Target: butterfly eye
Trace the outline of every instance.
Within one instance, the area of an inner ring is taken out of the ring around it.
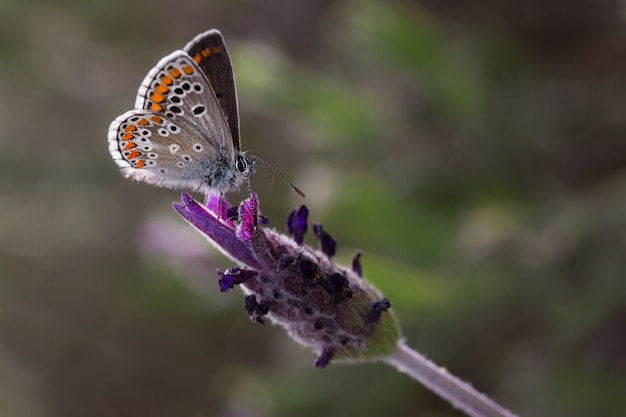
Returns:
[[[247,171],[248,167],[248,162],[246,158],[242,155],[240,155],[237,160],[236,165],[237,170],[241,173],[245,173]]]

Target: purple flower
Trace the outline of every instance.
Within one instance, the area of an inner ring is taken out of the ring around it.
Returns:
[[[335,255],[336,247],[336,241],[327,233],[323,229],[321,224],[314,223],[313,226],[313,231],[316,236],[318,240],[318,244],[319,250],[330,258]]]
[[[244,200],[236,211],[231,209],[223,198],[212,196],[205,207],[183,192],[182,203],[174,203],[175,210],[218,249],[238,265],[222,272],[218,271],[220,291],[227,291],[239,285],[246,295],[244,304],[246,312],[253,321],[263,324],[266,317],[274,323],[283,326],[293,339],[315,350],[318,355],[314,366],[323,367],[335,359],[382,359],[393,352],[399,339],[399,329],[389,303],[377,290],[361,278],[359,254],[349,269],[332,262],[337,242],[317,223],[312,226],[318,241],[320,252],[302,244],[307,227],[308,208],[302,206],[292,212],[286,223],[291,237],[279,233],[275,230],[261,226],[256,195]],[[236,212],[238,216],[237,222],[227,216]]]
[[[290,234],[296,243],[300,245],[303,243],[303,237],[307,230],[308,207],[302,205],[298,208],[293,210],[289,215],[287,221],[287,228]]]
[[[360,259],[362,255],[362,251],[357,251],[354,255],[352,259],[352,271],[355,272],[360,278],[362,275],[362,267],[360,263]]]

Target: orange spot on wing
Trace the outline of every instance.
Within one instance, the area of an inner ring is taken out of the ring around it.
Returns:
[[[127,159],[134,159],[140,156],[141,154],[140,152],[136,151],[132,151],[128,154]]]
[[[169,76],[167,75],[163,75],[161,79],[161,82],[166,85],[168,86],[172,84],[173,83],[173,79]]]
[[[201,53],[205,58],[209,56],[211,52],[209,48],[204,48],[201,52]]]
[[[158,105],[160,104],[152,103],[150,109],[151,110],[155,112],[159,112],[163,110],[162,106]]]
[[[174,78],[179,78],[181,76],[181,72],[176,68],[174,68],[168,72]]]
[[[154,123],[158,124],[162,124],[163,120],[161,117],[154,115],[152,116],[150,116],[150,118]]]
[[[124,150],[128,150],[136,147],[137,146],[136,144],[132,142],[128,142],[124,147]]]
[[[214,46],[213,52],[216,54],[221,54],[222,52],[221,46],[216,46],[215,48]]]
[[[192,66],[187,65],[182,67],[184,73],[188,75],[193,74],[194,70]]]
[[[136,124],[142,127],[143,127],[149,124],[149,122],[146,118],[141,118]]]
[[[194,62],[196,62],[196,64],[199,64],[202,59],[201,55],[200,53],[196,53],[193,58]]]
[[[150,100],[154,101],[152,102],[160,103],[164,101],[165,99],[162,95],[156,92],[153,92],[150,96]]]
[[[143,168],[145,164],[146,163],[142,160],[137,160],[135,163],[135,168]]]
[[[132,132],[138,129],[137,128],[135,125],[129,125],[125,130],[125,134],[122,138],[123,141],[127,141],[133,139],[134,137],[131,132]]]
[[[169,88],[162,84],[157,84],[154,89],[157,93],[164,94],[168,92],[169,90]]]

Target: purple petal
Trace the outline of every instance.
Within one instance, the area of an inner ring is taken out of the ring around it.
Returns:
[[[216,214],[220,214],[220,206],[221,194],[209,194],[206,199],[205,206],[212,212]]]
[[[181,197],[182,203],[174,203],[173,207],[186,221],[194,227],[221,251],[226,256],[241,264],[246,265],[251,269],[262,270],[262,266],[254,255],[242,241],[238,239],[232,227],[222,219],[218,219],[215,214],[194,200],[186,193],[182,193]]]
[[[229,223],[234,229],[234,224],[232,220],[236,219],[238,216],[229,216],[229,212],[233,209],[222,194],[209,194],[205,202],[206,207],[213,213],[217,215],[220,219],[224,219],[226,223]]]
[[[357,251],[353,257],[352,260],[352,271],[358,275],[360,277],[362,277],[362,269],[361,265],[360,260],[362,253],[361,251]]]
[[[234,288],[235,282],[234,284],[235,278],[231,275],[225,274],[218,270],[215,272],[217,272],[220,278],[218,280],[218,284],[220,288],[220,292],[226,292],[229,290]]]
[[[382,312],[387,311],[391,306],[390,302],[384,297],[382,300],[374,302],[370,308],[370,310],[366,319],[366,324],[370,325],[377,323],[380,319]]]
[[[320,224],[314,223],[313,226],[313,231],[316,236],[318,240],[318,245],[320,250],[330,258],[335,255],[336,247],[336,242],[329,234],[325,232]]]
[[[291,211],[286,222],[287,228],[290,234],[297,244],[300,245],[303,243],[303,236],[307,229],[308,208],[304,205],[301,205],[300,207]]]
[[[324,348],[322,352],[318,358],[314,361],[314,366],[316,367],[323,368],[327,366],[335,353],[332,350],[328,348]]]
[[[222,273],[221,271],[217,270],[219,277],[218,283],[220,287],[220,292],[225,292],[231,289],[236,285],[244,283],[250,279],[258,276],[258,272],[254,271],[247,270],[235,267],[231,267],[226,270]]]
[[[226,211],[226,217],[230,220],[234,220],[238,219],[239,215],[239,212],[238,207],[232,206],[227,209]]]

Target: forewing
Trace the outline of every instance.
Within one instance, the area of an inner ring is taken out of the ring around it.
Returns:
[[[183,48],[200,67],[208,79],[214,91],[218,101],[225,116],[230,130],[234,149],[240,150],[239,122],[238,107],[236,89],[233,71],[228,52],[221,33],[217,29],[213,29],[198,35]]]
[[[139,89],[135,105],[136,109],[148,110],[158,115],[166,118],[183,130],[195,132],[196,136],[203,138],[213,146],[227,150],[227,154],[234,155],[234,149],[232,144],[231,133],[214,92],[205,74],[185,51],[175,51],[161,60],[148,74]]]

